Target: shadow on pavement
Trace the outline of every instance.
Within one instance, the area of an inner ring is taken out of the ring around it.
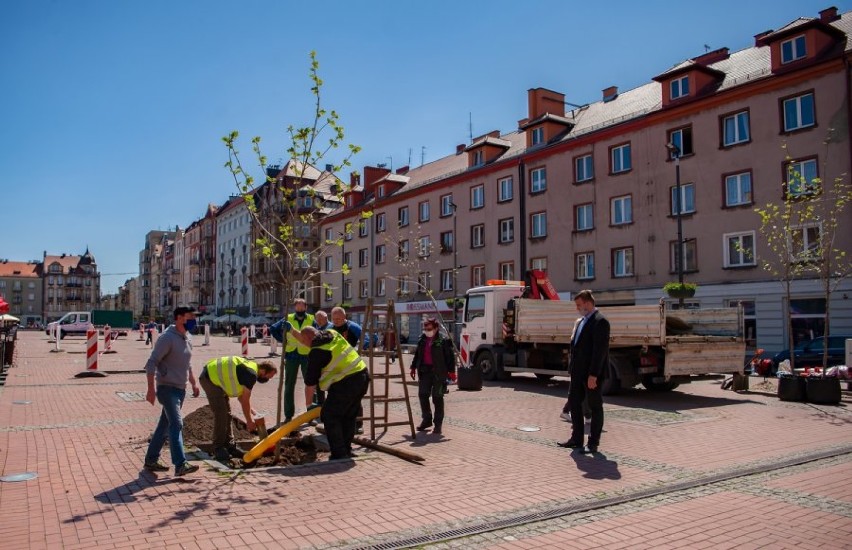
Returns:
[[[617,480],[622,478],[621,474],[618,469],[618,465],[615,461],[610,460],[602,453],[598,452],[589,454],[585,454],[578,449],[574,449],[571,453],[571,457],[574,461],[578,470],[584,472],[583,477],[589,479],[608,479]]]

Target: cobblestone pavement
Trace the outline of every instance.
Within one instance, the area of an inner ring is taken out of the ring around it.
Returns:
[[[43,333],[23,332],[17,343],[15,364],[0,391],[0,477],[33,472],[34,480],[0,482],[0,547],[7,548],[545,548],[852,548],[852,410],[846,397],[839,407],[783,402],[769,394],[722,391],[717,380],[699,381],[662,394],[636,389],[605,399],[606,424],[599,454],[587,455],[555,447],[568,437],[569,426],[558,418],[568,389],[565,381],[544,382],[525,376],[487,385],[481,392],[450,391],[443,437],[428,433],[412,437],[407,428],[393,427],[379,441],[423,456],[421,465],[371,450],[360,450],[357,460],[224,473],[207,466],[185,478],[141,471],[143,454],[160,410],[144,401],[145,377],[141,370],[151,349],[133,338],[116,341],[116,354],[100,356],[99,369],[111,373],[105,378],[74,378],[86,366],[83,339],[66,338],[55,353]],[[239,345],[221,336],[204,347],[196,337],[194,369],[215,356],[239,353]],[[273,383],[257,387],[255,408],[275,416],[277,386]],[[185,402],[185,415],[207,403],[203,397]],[[393,405],[388,413],[393,421],[406,418],[405,408]],[[264,357],[268,349],[255,343],[249,353]],[[402,395],[402,384],[391,384],[392,395]],[[297,388],[297,408],[303,408],[301,387]]]

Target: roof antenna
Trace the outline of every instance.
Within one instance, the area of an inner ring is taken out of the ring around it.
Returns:
[[[473,113],[469,112],[469,139],[471,144],[473,142],[472,131],[472,114]]]
[[[425,156],[426,146],[421,146],[421,165],[422,167],[425,162]]]
[[[709,52],[711,48],[709,45],[705,44],[704,45],[705,53]]]

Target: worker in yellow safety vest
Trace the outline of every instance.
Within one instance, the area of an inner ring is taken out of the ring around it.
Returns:
[[[209,361],[199,377],[199,382],[204,390],[213,413],[214,422],[212,440],[215,459],[226,462],[231,456],[237,457],[242,456],[242,451],[236,447],[233,434],[233,426],[231,418],[230,398],[237,398],[241,405],[246,421],[246,427],[250,432],[256,429],[254,419],[256,412],[251,405],[252,391],[256,383],[266,383],[277,374],[277,370],[271,362],[256,363],[239,356],[227,356]]]
[[[285,349],[284,390],[283,402],[284,422],[289,422],[295,414],[295,384],[300,370],[304,379],[307,366],[307,358],[310,348],[301,344],[292,338],[288,338]],[[290,327],[300,330],[304,327],[314,324],[314,316],[306,312],[307,306],[305,299],[297,298],[294,302],[294,313],[290,313],[285,319],[281,319],[270,327],[270,333],[278,342],[283,342],[285,332],[289,331]],[[310,405],[306,392],[306,408]]]
[[[327,393],[322,408],[321,417],[329,444],[331,453],[330,460],[348,459],[354,456],[351,447],[356,430],[356,422],[361,401],[367,391],[370,379],[366,365],[358,353],[343,336],[332,330],[319,330],[311,326],[301,329],[301,331],[291,330],[290,334],[303,345],[310,348],[308,359],[307,372],[304,376],[307,394],[306,399],[310,401],[317,386]]]

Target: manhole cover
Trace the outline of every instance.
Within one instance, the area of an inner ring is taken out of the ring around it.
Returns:
[[[124,401],[129,402],[140,401],[144,401],[146,397],[146,394],[139,392],[116,392],[117,396]]]
[[[37,478],[37,473],[31,472],[25,472],[27,473],[16,474],[0,477],[0,482],[16,482],[25,481]]]
[[[27,405],[32,403],[32,401],[24,400],[16,400],[18,401],[13,401],[12,404],[19,405]]]
[[[517,429],[523,432],[535,432],[540,431],[541,428],[537,426],[518,426]]]

